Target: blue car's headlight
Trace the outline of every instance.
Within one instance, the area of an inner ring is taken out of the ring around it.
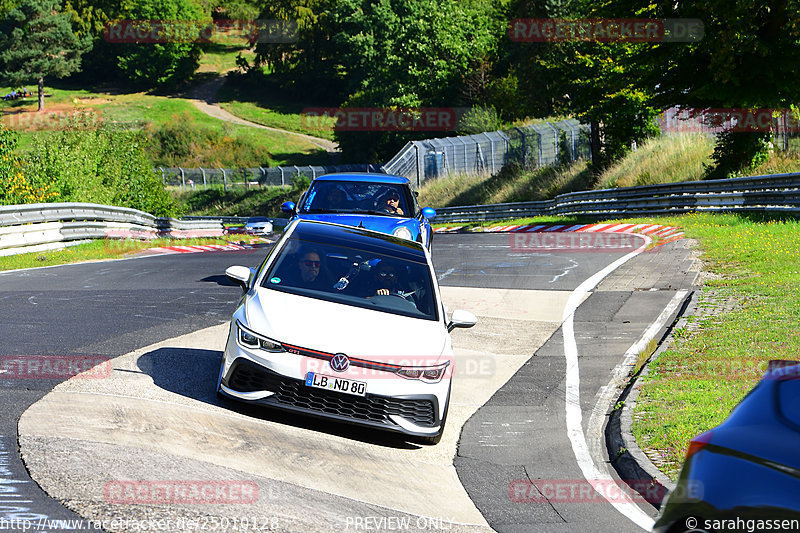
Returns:
[[[400,227],[396,229],[395,229],[393,233],[394,236],[404,239],[409,240],[413,240],[412,234],[411,233],[408,228],[404,227]]]

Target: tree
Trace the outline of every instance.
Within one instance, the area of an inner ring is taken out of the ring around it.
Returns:
[[[21,0],[18,6],[7,12],[4,18],[0,38],[0,63],[2,67],[0,77],[15,86],[26,84],[33,80],[38,80],[38,111],[44,110],[44,78],[52,76],[62,78],[76,71],[80,68],[82,54],[90,48],[90,41],[86,38],[79,39],[72,31],[69,15],[59,11],[59,0]]]
[[[139,86],[150,87],[173,85],[189,79],[197,68],[202,51],[200,42],[196,39],[181,40],[177,38],[166,42],[146,43],[103,43],[106,47],[111,48],[116,54],[118,67],[126,78]],[[145,24],[149,21],[162,21],[166,24],[175,24],[177,30],[200,28],[211,22],[211,18],[193,0],[140,0],[121,16],[131,20],[140,21]]]
[[[678,2],[663,0],[626,0],[642,17],[696,19],[703,22],[705,36],[695,43],[663,43],[642,51],[638,61],[649,68],[648,75],[640,77],[639,84],[657,87],[656,99],[662,108],[677,106],[697,108],[769,108],[787,110],[800,100],[800,87],[790,74],[800,62],[800,30],[796,19],[800,4],[797,0],[746,0],[735,2],[723,0],[693,0]],[[766,156],[770,132],[756,131],[752,132],[729,132],[718,137],[714,155],[715,166],[709,173],[709,177],[722,177],[753,166]]]
[[[341,0],[332,16],[337,30],[332,39],[338,51],[339,71],[347,83],[347,91],[350,95],[342,106],[360,108],[382,108],[459,107],[464,103],[463,89],[465,81],[464,73],[489,63],[495,54],[499,38],[505,31],[505,24],[499,5],[481,0],[384,0],[377,2],[366,0]],[[431,136],[431,132],[400,133],[394,132],[336,132],[336,138],[347,159],[363,161],[385,160],[410,139]]]

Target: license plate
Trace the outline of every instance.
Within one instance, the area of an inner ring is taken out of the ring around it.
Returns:
[[[305,384],[310,387],[336,391],[359,396],[365,396],[366,390],[366,383],[358,381],[319,374],[312,372],[307,373]]]

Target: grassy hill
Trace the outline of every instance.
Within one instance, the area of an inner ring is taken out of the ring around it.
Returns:
[[[597,177],[591,174],[585,161],[562,167],[549,167],[533,170],[526,170],[511,164],[494,176],[455,175],[426,182],[421,188],[419,197],[422,204],[434,207],[500,203],[550,199],[559,194],[581,190],[600,189],[698,180],[703,178],[705,165],[710,164],[713,147],[713,140],[703,135],[689,134],[659,137],[648,140]],[[767,162],[751,170],[748,174],[757,175],[800,171],[800,157],[796,153],[775,151]]]

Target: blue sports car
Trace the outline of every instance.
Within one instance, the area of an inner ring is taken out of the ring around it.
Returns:
[[[297,205],[292,202],[286,202],[280,207],[283,212],[289,214],[291,221],[295,218],[335,223],[363,228],[422,243],[430,252],[433,233],[430,222],[436,212],[431,208],[420,208],[409,180],[403,177],[376,173],[335,173],[321,176],[315,179],[300,198]]]

